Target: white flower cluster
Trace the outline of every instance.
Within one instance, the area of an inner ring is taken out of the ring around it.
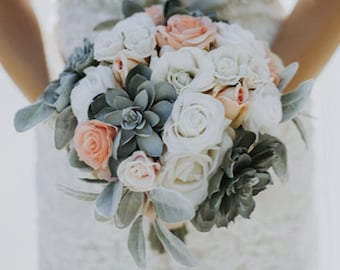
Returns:
[[[167,27],[160,25],[147,13],[138,13],[117,23],[111,30],[99,33],[94,44],[94,58],[101,63],[98,67],[91,67],[86,70],[86,77],[81,80],[72,92],[71,101],[73,111],[79,122],[88,121],[87,110],[94,97],[110,88],[118,87],[124,89],[126,77],[131,69],[139,64],[148,65],[152,70],[151,81],[157,83],[167,81],[173,86],[178,94],[170,117],[164,127],[162,138],[165,145],[165,150],[158,164],[141,152],[136,152],[121,163],[117,171],[119,179],[132,191],[148,191],[159,185],[181,192],[196,206],[206,199],[209,180],[220,166],[225,153],[233,144],[231,130],[240,126],[254,132],[271,132],[282,118],[281,95],[274,78],[278,77],[279,66],[270,50],[249,32],[236,25],[230,25],[222,22],[214,23],[208,18],[198,20],[194,17],[177,15],[173,16]],[[192,28],[200,24],[209,24],[206,28]],[[201,36],[202,29],[210,29]]]

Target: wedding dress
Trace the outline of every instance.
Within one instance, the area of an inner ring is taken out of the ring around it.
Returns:
[[[291,124],[285,124],[277,134],[288,146],[290,175],[289,183],[281,183],[275,179],[275,184],[256,198],[257,206],[250,220],[239,219],[227,229],[215,229],[208,233],[197,232],[189,224],[189,234],[186,239],[187,245],[199,262],[195,269],[202,270],[210,269],[245,270],[294,270],[315,269],[316,248],[314,228],[315,221],[313,212],[312,175],[313,169],[312,152],[306,148],[296,128]],[[128,230],[117,230],[113,224],[105,224],[97,222],[94,217],[94,204],[76,200],[68,197],[57,189],[57,184],[77,189],[93,191],[95,186],[79,182],[75,172],[69,167],[65,152],[54,150],[52,130],[40,125],[37,133],[39,161],[37,167],[38,184],[40,266],[40,270],[112,270],[137,269],[127,249]],[[75,46],[80,45],[84,36],[94,38],[93,27],[100,22],[121,16],[121,0],[59,0],[59,22],[56,30],[59,47],[65,59]],[[220,11],[221,15],[250,29],[260,38],[270,41],[275,34],[283,17],[283,13],[278,2],[274,0],[225,0],[225,6]],[[176,269],[187,269],[175,263],[168,255],[160,255],[148,248],[148,269],[157,270]],[[312,132],[307,128],[308,133]]]

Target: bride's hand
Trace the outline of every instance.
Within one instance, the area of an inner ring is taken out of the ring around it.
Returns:
[[[31,8],[28,0],[0,0],[0,61],[8,73],[24,94],[30,101],[36,100],[43,90],[49,81],[43,46],[37,21]]]
[[[297,60],[300,66],[299,71],[288,88],[291,90],[295,89],[299,83],[307,79],[314,78],[318,75],[340,43],[340,0],[300,0],[292,13],[283,24],[273,44],[273,51],[277,53],[283,60],[286,65]]]

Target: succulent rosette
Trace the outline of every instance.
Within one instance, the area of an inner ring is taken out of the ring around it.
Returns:
[[[137,265],[142,269],[146,268],[145,241],[143,220],[150,217],[152,225],[150,232],[151,247],[167,251],[180,264],[190,267],[195,266],[195,260],[183,242],[186,230],[180,226],[189,221],[200,231],[209,231],[214,227],[226,227],[239,216],[249,218],[256,207],[254,198],[274,182],[271,175],[271,168],[279,178],[286,181],[288,173],[286,148],[283,143],[273,136],[281,123],[293,120],[301,133],[303,129],[296,118],[303,107],[311,91],[312,81],[305,82],[292,92],[286,94],[285,89],[294,76],[299,66],[295,63],[284,67],[280,58],[250,32],[237,25],[218,18],[215,13],[188,9],[178,0],[168,0],[164,6],[143,7],[138,1],[123,0],[124,19],[107,21],[94,28],[99,31],[93,43],[85,39],[83,46],[75,49],[58,78],[49,84],[37,102],[17,112],[14,125],[18,131],[24,131],[46,120],[53,120],[55,147],[59,149],[66,149],[70,164],[79,174],[80,180],[103,186],[101,193],[79,191],[66,187],[59,187],[65,193],[78,199],[96,202],[96,218],[100,221],[113,220],[118,228],[130,227],[128,247]]]

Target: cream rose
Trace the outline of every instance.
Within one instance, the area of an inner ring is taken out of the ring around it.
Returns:
[[[73,140],[75,149],[80,159],[95,170],[102,171],[101,169],[107,169],[109,159],[112,154],[112,146],[118,129],[117,128],[97,120],[92,120],[80,123],[76,128]]]
[[[179,192],[187,198],[196,206],[200,204],[207,197],[208,189],[208,179],[211,168],[212,160],[210,156],[204,154],[181,153],[166,156],[164,158],[165,163],[161,174],[162,186]]]
[[[250,55],[246,51],[241,48],[236,47],[228,45],[215,49],[209,52],[209,56],[210,56],[215,67],[215,77],[217,82],[222,85],[229,86],[236,85],[239,81],[247,76],[248,72],[250,59]]]
[[[79,122],[88,121],[88,110],[90,105],[95,97],[100,94],[106,92],[107,89],[116,87],[116,82],[112,71],[110,67],[101,65],[97,67],[90,67],[85,70],[86,77],[82,78],[72,91],[70,96],[72,108],[72,110],[78,121]]]
[[[247,87],[243,86],[239,83],[234,87],[226,87],[218,86],[213,89],[213,94],[216,98],[218,100],[223,104],[226,119],[227,118],[232,120],[231,127],[235,128],[239,127],[242,123],[246,115],[248,108],[249,91]]]
[[[112,69],[117,82],[121,87],[125,88],[125,82],[127,75],[132,68],[139,64],[143,64],[146,65],[147,63],[143,58],[139,57],[139,55],[132,51],[126,50],[122,50],[114,57],[113,62]]]
[[[115,25],[112,30],[100,33],[95,40],[94,45],[94,57],[99,61],[108,61],[112,62],[116,54],[121,50],[126,49],[135,52],[139,57],[144,58],[151,56],[152,53],[156,46],[156,38],[155,40],[156,30],[155,25],[151,17],[143,12],[141,13],[137,13],[121,21]]]
[[[142,151],[136,151],[129,157],[120,163],[117,170],[118,179],[123,182],[124,185],[132,191],[139,192],[143,192],[151,190],[159,185],[159,179],[158,177],[161,167],[159,163],[155,162],[150,158]]]
[[[174,105],[171,116],[167,123],[165,125],[163,135],[163,140],[167,147],[169,153],[187,152],[194,153],[199,153],[203,150],[221,143],[224,131],[231,121],[224,118],[224,110],[222,104],[217,100],[211,96],[206,94],[191,92],[184,92],[179,96]]]
[[[271,82],[260,87],[254,91],[250,91],[249,100],[248,112],[244,121],[243,126],[245,129],[250,130],[256,132],[263,132],[272,133],[277,126],[280,122],[282,118],[282,113],[281,94],[274,84]]]
[[[206,53],[197,48],[183,48],[174,52],[166,52],[158,59],[151,62],[153,63],[151,67],[153,71],[151,78],[152,81],[156,82],[167,81],[173,85],[178,93],[185,91],[203,92],[211,89],[214,85],[214,65]]]
[[[186,15],[175,15],[170,17],[168,21],[166,26],[157,26],[157,42],[160,47],[165,45],[169,45],[175,49],[179,49],[183,47],[197,47],[201,49],[205,49],[209,50],[211,43],[215,40],[217,28],[215,23],[213,23],[209,17],[194,17]]]

